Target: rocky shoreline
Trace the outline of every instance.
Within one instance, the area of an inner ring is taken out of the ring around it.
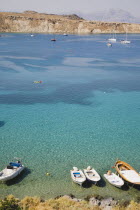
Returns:
[[[1,12],[0,13],[0,32],[17,33],[57,33],[61,34],[65,33],[70,34],[95,34],[102,33],[100,34],[107,33],[127,33],[140,33],[140,24],[128,23],[111,22],[89,21],[83,19],[74,14],[75,15],[59,15],[40,13],[35,12],[31,11],[27,11],[23,13]]]
[[[115,199],[111,197],[105,198],[103,198],[99,196],[90,196],[84,199],[80,199],[76,198],[72,195],[65,195],[61,197],[68,199],[69,199],[76,202],[87,201],[90,207],[100,207],[102,209],[111,209],[117,205],[118,203],[118,201],[114,200]]]
[[[54,210],[52,209],[59,210],[65,209],[68,210],[118,210],[128,210],[132,209],[132,210],[136,209],[140,209],[140,201],[134,202],[136,201],[123,201],[125,200],[117,201],[112,198],[113,197],[103,198],[99,196],[88,196],[87,198],[83,199],[79,199],[72,195],[69,195],[59,196],[53,199],[45,200],[41,199],[37,197],[26,197],[21,200],[17,198],[16,198],[12,195],[10,195],[3,199],[0,199],[0,210],[12,209],[17,210]]]

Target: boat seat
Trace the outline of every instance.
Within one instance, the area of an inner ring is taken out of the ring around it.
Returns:
[[[91,172],[87,172],[87,174],[90,176],[88,177],[96,176],[93,172],[89,171]]]
[[[78,178],[82,176],[81,175],[80,173],[73,173],[74,177]]]

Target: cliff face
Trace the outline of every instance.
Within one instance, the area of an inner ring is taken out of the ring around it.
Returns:
[[[90,33],[94,34],[99,33],[113,33],[111,32],[120,33],[125,33],[127,29],[128,34],[129,33],[140,33],[140,24],[120,23],[98,22],[100,21],[87,21],[80,18],[75,15],[68,16],[64,15],[65,16],[57,15],[51,15],[33,12],[19,13],[7,13],[1,12],[0,15],[0,32],[14,32],[35,33],[68,33],[85,34]]]

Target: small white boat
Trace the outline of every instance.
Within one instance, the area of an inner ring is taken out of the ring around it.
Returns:
[[[15,161],[17,162],[10,162],[8,166],[0,172],[0,181],[6,181],[10,180],[14,178],[18,175],[23,171],[25,167],[22,165],[20,161]]]
[[[86,177],[88,180],[96,183],[97,182],[102,178],[100,176],[93,167],[92,169],[91,166],[88,166],[87,169],[84,169],[84,173]]]
[[[68,34],[64,33],[63,36],[68,36]]]
[[[107,46],[110,47],[113,45],[111,43],[107,43]]]
[[[116,42],[116,38],[109,38],[108,41],[111,42]]]
[[[82,185],[86,180],[86,178],[82,170],[80,170],[76,167],[73,167],[73,170],[70,170],[71,177],[74,182],[80,185]]]
[[[121,40],[121,44],[130,44],[131,42],[132,41],[126,40]]]
[[[29,36],[34,37],[34,35],[32,34]]]
[[[132,42],[129,40],[127,40],[127,31],[126,34],[125,40],[123,40],[119,41],[123,44],[130,44]]]
[[[114,173],[113,173],[110,171],[108,171],[107,174],[104,174],[105,179],[111,184],[115,186],[116,187],[121,188],[124,184],[124,182],[121,177],[120,177]],[[109,172],[111,173],[108,173]]]

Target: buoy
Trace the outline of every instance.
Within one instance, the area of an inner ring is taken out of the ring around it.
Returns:
[[[50,172],[49,174],[47,171],[46,176],[50,176]]]

